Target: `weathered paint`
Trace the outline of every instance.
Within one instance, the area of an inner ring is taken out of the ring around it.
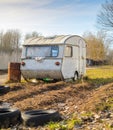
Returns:
[[[86,63],[86,45],[84,40],[79,36],[73,35],[75,36],[65,36],[61,35],[63,36],[59,36],[52,38],[42,38],[44,37],[38,38],[33,38],[29,39],[25,42],[23,46],[31,48],[32,49],[28,50],[29,54],[28,57],[24,55],[26,55],[27,50],[25,51],[23,51],[23,61],[25,62],[25,66],[21,66],[21,71],[25,78],[38,78],[36,79],[44,78],[49,77],[47,78],[60,79],[64,79],[73,78],[76,71],[79,75],[79,76],[83,75],[85,73]],[[51,45],[57,46],[59,47],[58,56],[54,57],[46,57],[47,53],[50,53],[50,49],[47,47]],[[72,51],[72,56],[68,56],[68,52],[69,54],[71,49]],[[39,47],[40,48],[39,51],[35,48]],[[59,61],[59,65],[54,64]],[[43,46],[43,50],[40,49],[42,49],[41,47]],[[36,54],[33,53],[37,52],[36,53]],[[25,56],[25,59],[24,57]]]
[[[67,39],[71,36],[69,35],[65,35],[67,36],[61,35],[60,36],[52,37],[46,37],[48,38],[43,37],[33,38],[27,39],[23,45],[43,45],[46,44],[44,45],[58,44],[64,44],[66,39]]]
[[[26,78],[44,78],[48,77],[49,78],[53,78],[57,77],[57,79],[61,79],[62,78],[61,69],[62,63],[62,59],[43,59],[40,61],[38,61],[34,59],[27,59],[23,61],[26,63],[24,64],[26,65],[21,67],[22,73]],[[56,65],[55,62],[59,62],[60,64],[61,65]]]

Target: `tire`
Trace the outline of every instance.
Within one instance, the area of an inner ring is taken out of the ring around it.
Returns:
[[[19,110],[18,109],[4,108],[0,108],[0,129],[3,128],[8,128],[18,124],[21,122],[21,114]]]
[[[0,86],[0,95],[5,94],[10,91],[10,87],[8,86]]]
[[[78,74],[79,73],[75,72],[73,80],[76,81],[78,78]]]
[[[32,111],[27,111],[22,114],[23,123],[25,126],[29,126],[34,127],[43,125],[51,121],[56,121],[61,120],[61,118],[58,112],[54,110],[30,110]]]

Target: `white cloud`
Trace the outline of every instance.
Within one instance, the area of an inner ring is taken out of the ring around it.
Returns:
[[[11,3],[16,4],[16,6],[8,5],[7,6],[5,5],[1,7],[0,8],[0,12],[1,22],[3,21],[16,22],[37,23],[37,24],[48,23],[46,24],[50,23],[55,22],[56,19],[57,23],[59,20],[65,18],[63,19],[70,20],[67,18],[80,17],[87,15],[88,16],[95,14],[95,10],[93,11],[92,11],[92,7],[87,7],[86,3],[85,5],[78,2],[76,3],[78,4],[73,4],[73,3],[68,5],[64,5],[59,7],[53,8],[55,7],[48,7],[50,8],[45,7],[44,5],[48,4],[54,1],[54,0],[20,0],[0,0],[0,3]],[[26,5],[22,6],[18,6],[18,4],[23,4],[23,2]],[[37,6],[37,8],[32,8],[35,6]],[[39,8],[43,5],[44,6],[44,7]],[[29,3],[33,3],[29,5],[28,3]],[[91,11],[89,11],[90,9]]]
[[[73,3],[63,4],[60,4],[60,2],[65,0],[57,0],[59,3],[58,5],[52,5],[56,0],[0,0],[0,19],[1,17],[0,24],[0,31],[1,29],[14,28],[18,28],[25,31],[34,30],[40,30],[38,31],[47,34],[47,32],[56,33],[56,34],[59,32],[68,32],[68,30],[70,30],[69,32],[74,32],[78,26],[85,26],[86,24],[87,18],[94,16],[95,18],[96,13],[97,5],[88,6],[88,4],[86,3],[81,3],[80,0],[77,0],[76,2],[73,0]],[[92,21],[89,22],[92,24]]]

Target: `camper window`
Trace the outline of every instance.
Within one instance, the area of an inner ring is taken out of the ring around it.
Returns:
[[[70,46],[66,46],[65,51],[65,57],[72,57],[72,47]]]
[[[26,57],[28,58],[41,57],[57,57],[58,55],[59,50],[58,46],[51,46],[47,45],[49,46],[28,46],[26,50]]]
[[[58,55],[58,46],[52,46],[51,49],[51,56],[53,57],[57,57]]]

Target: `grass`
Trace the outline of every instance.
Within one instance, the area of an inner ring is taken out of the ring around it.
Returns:
[[[113,98],[112,97],[108,97],[107,101],[103,101],[100,103],[96,105],[95,109],[97,112],[100,111],[113,111]]]
[[[71,130],[75,127],[78,126],[78,127],[82,125],[82,120],[76,117],[77,118],[73,118],[65,121],[59,122],[54,123],[56,122],[50,122],[47,126],[48,129],[51,130],[58,130],[56,129],[61,130]]]
[[[91,69],[87,69],[87,73],[86,78],[88,82],[92,83],[97,86],[101,85],[101,86],[105,84],[107,84],[113,82],[113,66],[99,66],[101,67],[96,67]],[[110,96],[108,96],[107,99],[104,100],[100,103],[95,106],[95,110],[98,112],[99,111],[112,110],[113,112],[113,98]],[[108,95],[112,95],[113,91],[113,89],[109,89],[111,90],[108,90],[108,92],[106,90],[106,94],[108,93]]]
[[[93,85],[98,87],[98,86],[113,82],[113,66],[98,66],[100,67],[96,67],[87,69],[86,74],[86,75],[83,80],[85,82],[91,83],[92,87]],[[82,118],[89,117],[93,117],[93,112],[83,112],[85,113],[81,113],[81,115],[75,115],[71,117],[71,119],[64,120],[59,122],[51,122],[47,125],[44,127],[48,128],[45,130],[72,130],[72,129],[80,126],[84,123],[83,122],[80,118],[79,116],[84,117]],[[105,100],[96,105],[95,108],[96,112],[107,110],[112,110],[113,112],[113,96],[112,98],[111,96],[107,98],[107,101]],[[107,129],[109,128],[113,128],[113,126],[111,126],[108,124],[106,124]],[[82,81],[76,81],[78,82],[73,82],[73,84],[76,84]],[[111,88],[110,92],[113,93],[112,91],[113,91]],[[36,89],[35,87],[34,89]]]
[[[63,130],[67,130],[67,125],[65,123],[61,122],[51,122],[47,125],[47,129],[52,130],[58,130],[56,129],[60,130],[58,129]]]
[[[82,114],[81,112],[81,116],[84,117],[92,117],[93,115],[93,113],[91,112],[84,112],[84,110]]]
[[[109,78],[113,78],[113,66],[99,66],[101,67],[97,67],[92,69],[87,69],[87,73],[86,71],[88,77],[92,79],[103,78],[104,79]]]
[[[101,67],[90,68],[92,69],[87,69],[85,78],[87,81],[96,85],[102,85],[113,82],[113,66],[99,66]]]
[[[86,71],[87,74],[85,78],[87,81],[88,82],[93,84],[97,86],[100,86],[113,82],[113,66],[100,66],[98,67],[87,69],[87,73]],[[107,97],[107,101],[103,100],[105,101],[101,101],[101,103],[100,103],[95,106],[95,109],[98,113],[98,111],[113,110],[113,98],[111,97]],[[112,88],[111,90],[108,91],[108,95],[111,95],[113,92]],[[107,95],[107,92],[106,93]]]
[[[83,80],[86,82],[91,83],[93,85],[99,86],[101,85],[105,85],[105,84],[113,82],[113,66],[98,66],[100,67],[96,67],[87,69],[86,74],[86,75]],[[71,119],[66,120],[61,122],[53,123],[55,122],[50,122],[47,126],[48,129],[51,130],[71,130],[77,126],[81,126],[83,122],[80,118],[76,116],[74,118],[72,115]],[[113,99],[111,96],[109,99],[109,96],[106,103],[106,101],[102,101],[102,102],[95,106],[95,112],[107,110],[113,110]],[[81,117],[93,117],[93,112],[83,112],[85,113],[81,113]],[[113,126],[109,126],[109,124],[106,124],[106,127],[107,129],[112,127]],[[76,81],[75,83],[77,83]]]

